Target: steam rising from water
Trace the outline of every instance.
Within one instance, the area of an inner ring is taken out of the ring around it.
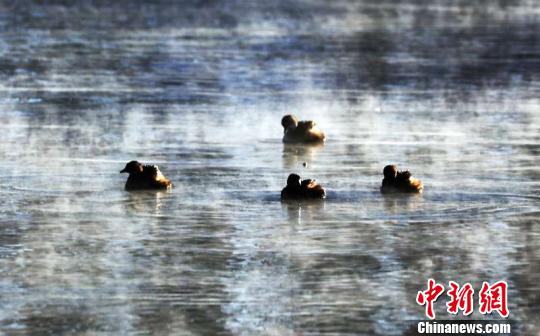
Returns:
[[[511,317],[522,334],[533,334],[539,321],[538,231],[539,153],[538,45],[538,5],[533,1],[462,2],[449,5],[442,1],[376,2],[237,2],[195,1],[179,6],[165,2],[45,4],[29,1],[0,4],[0,133],[0,273],[0,330],[9,333],[150,333],[239,334],[352,333],[400,335],[407,326],[406,320],[422,318],[423,311],[413,299],[428,277],[457,283],[508,280]],[[157,164],[176,186],[172,192],[124,193],[125,177],[117,172],[131,159]],[[329,138],[324,147],[283,146],[279,121],[286,112],[317,121]],[[383,197],[378,193],[383,166],[391,162],[411,171],[426,184],[425,194],[417,197]],[[294,205],[279,203],[279,191],[291,171],[318,180],[329,192],[325,203]]]

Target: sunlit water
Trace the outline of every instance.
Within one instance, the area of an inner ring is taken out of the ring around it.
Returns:
[[[539,4],[535,1],[483,1],[449,4],[444,1],[409,1],[321,2],[223,2],[207,1],[109,4],[105,2],[43,5],[41,1],[3,2],[0,8],[0,331],[9,334],[212,334],[279,335],[333,333],[400,335],[409,327],[407,321],[424,318],[424,308],[415,303],[416,292],[425,288],[426,280],[470,282],[477,291],[483,281],[507,280],[509,287],[510,319],[515,323],[515,334],[536,335],[540,322],[540,168],[540,77]],[[172,192],[124,192],[125,175],[117,173],[131,159],[156,164],[176,184]],[[285,112],[316,120],[329,138],[324,147],[283,146],[280,119]],[[378,190],[384,165],[394,162],[425,182],[425,193],[420,196],[383,197]],[[283,204],[278,195],[291,171],[317,180],[328,189],[327,201],[306,204]],[[442,301],[436,305],[439,318],[449,318]]]

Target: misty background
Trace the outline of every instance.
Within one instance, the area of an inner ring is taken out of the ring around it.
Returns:
[[[471,283],[478,293],[482,282],[508,281],[510,317],[515,335],[535,335],[540,322],[539,161],[540,4],[536,0],[404,1],[33,1],[0,1],[0,328],[0,333],[13,334],[260,334],[271,335],[324,334],[402,335],[411,321],[424,318],[424,308],[414,302],[430,276],[441,282]],[[133,159],[157,165],[175,185],[172,192],[127,193],[123,189],[126,177],[117,172]],[[288,113],[317,121],[329,139],[323,147],[283,146],[280,118]],[[423,196],[383,197],[379,191],[383,167],[390,162],[409,170],[426,184]],[[281,204],[278,194],[292,171],[325,185],[329,197],[324,203]],[[442,299],[436,304],[438,318],[449,319]],[[498,318],[478,315],[476,306],[472,318]]]

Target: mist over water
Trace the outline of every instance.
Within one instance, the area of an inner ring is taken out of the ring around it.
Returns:
[[[414,302],[430,276],[441,282],[470,282],[478,293],[482,282],[508,281],[510,318],[516,335],[536,335],[540,322],[540,195],[540,40],[540,5],[535,1],[315,1],[117,1],[0,1],[0,325],[0,333],[13,334],[253,334],[284,335],[329,333],[375,335],[402,335],[410,320],[424,319],[424,308]],[[124,192],[125,175],[117,173],[132,159],[157,165],[176,187],[170,192]],[[283,146],[280,119],[286,112],[317,121],[329,139],[324,146]],[[326,201],[298,205],[279,202],[279,193],[291,171],[316,180],[328,189]],[[410,171],[425,183],[424,195],[384,197],[379,192],[383,167],[390,162]],[[438,318],[449,318],[442,299],[436,303]]]

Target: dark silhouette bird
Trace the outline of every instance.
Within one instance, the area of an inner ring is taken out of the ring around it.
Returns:
[[[301,180],[300,176],[297,174],[290,174],[287,180],[287,184],[285,188],[281,191],[281,198],[284,200],[291,200],[314,199],[324,199],[326,196],[325,189],[314,180],[310,179]]]
[[[295,116],[291,115],[285,115],[282,119],[281,123],[284,129],[284,133],[283,140],[284,143],[319,143],[324,142],[325,138],[325,134],[321,131],[314,121],[299,121]]]
[[[164,176],[156,165],[144,165],[136,161],[131,161],[126,164],[124,169],[119,172],[122,173],[128,173],[129,175],[125,185],[125,190],[131,191],[134,190],[164,190],[172,187],[172,183]]]
[[[397,192],[410,193],[421,193],[423,190],[423,186],[422,182],[418,179],[412,177],[410,171],[398,171],[396,165],[388,165],[384,167],[383,172],[384,177],[382,183],[381,189],[380,189],[382,193],[393,193]]]

